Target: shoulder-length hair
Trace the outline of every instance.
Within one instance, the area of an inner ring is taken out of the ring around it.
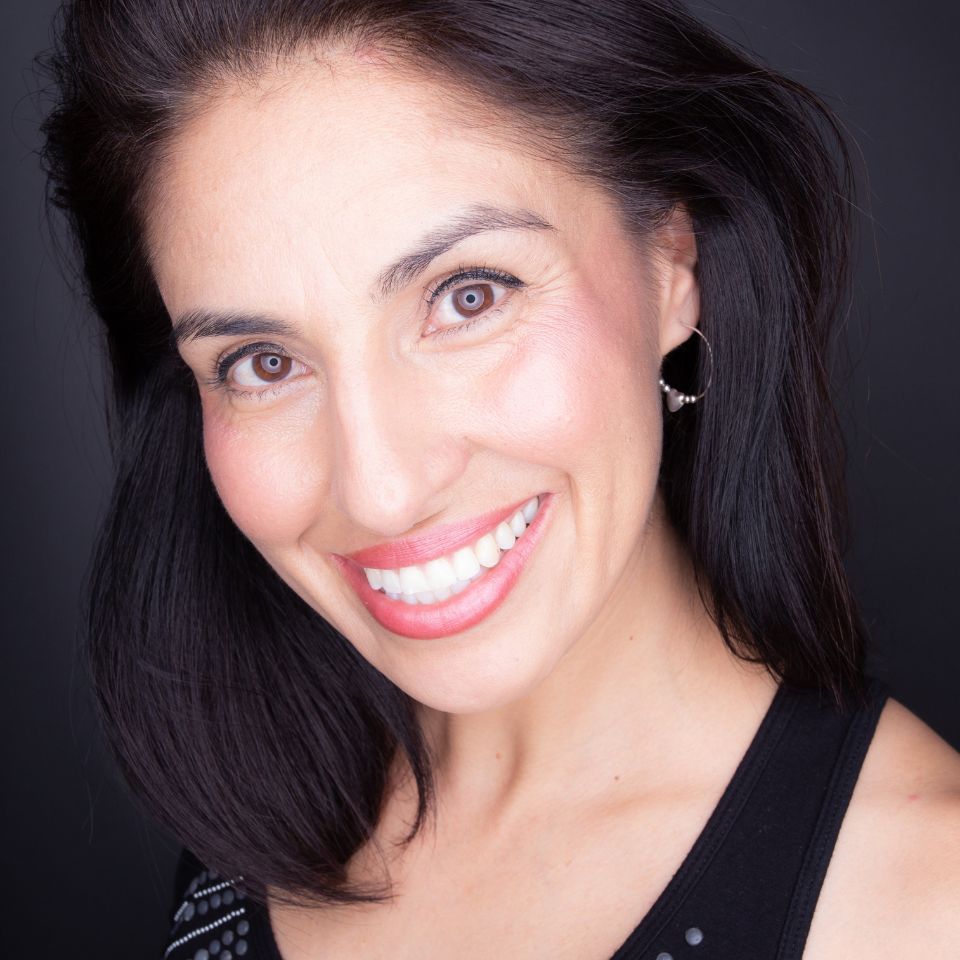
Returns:
[[[817,95],[729,44],[671,0],[72,0],[61,9],[55,45],[40,61],[54,81],[56,101],[43,126],[49,208],[65,212],[82,263],[84,288],[105,332],[112,374],[109,420],[116,468],[115,489],[91,570],[85,652],[106,738],[137,803],[207,863],[225,875],[240,875],[262,903],[267,884],[299,903],[380,900],[384,890],[349,883],[344,864],[372,834],[397,757],[415,780],[420,804],[411,839],[432,808],[432,764],[409,697],[365,661],[347,640],[285,585],[225,513],[205,466],[196,383],[171,345],[170,322],[145,256],[143,207],[157,159],[180,122],[223,78],[247,78],[306,45],[340,43],[388,50],[395,63],[462,93],[463,112],[495,109],[545,149],[611,192],[636,238],[646,238],[679,203],[688,210],[697,235],[701,329],[711,342],[715,369],[706,399],[665,420],[660,480],[669,516],[691,551],[702,596],[729,648],[789,684],[828,691],[835,699],[861,689],[866,631],[841,562],[848,534],[842,434],[830,395],[830,349],[848,292],[853,170],[839,121]],[[665,359],[664,377],[685,390],[711,376],[708,359],[692,338]]]

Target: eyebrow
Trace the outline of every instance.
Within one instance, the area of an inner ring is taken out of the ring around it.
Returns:
[[[468,237],[487,231],[510,229],[557,230],[554,226],[532,211],[522,208],[507,209],[476,203],[467,207],[449,220],[430,229],[421,239],[417,246],[381,271],[374,286],[372,297],[376,302],[382,302],[420,276],[432,261]],[[295,332],[291,324],[266,316],[228,311],[193,310],[174,320],[172,332],[176,344],[202,337],[249,335],[291,336]]]
[[[176,345],[192,339],[207,337],[257,335],[278,336],[293,336],[296,331],[291,324],[259,314],[250,314],[228,311],[193,310],[179,317],[173,324],[171,332]]]
[[[466,238],[487,231],[509,229],[555,230],[556,228],[534,212],[521,208],[509,210],[477,203],[471,205],[450,220],[429,230],[416,248],[400,258],[380,273],[377,287],[376,298],[382,301],[417,278],[429,265],[432,261]]]

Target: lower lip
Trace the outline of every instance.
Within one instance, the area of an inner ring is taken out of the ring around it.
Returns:
[[[485,619],[501,605],[517,582],[526,563],[541,537],[546,523],[553,511],[554,495],[549,493],[540,495],[540,503],[536,516],[510,549],[501,553],[499,562],[460,592],[441,602],[427,605],[407,603],[401,600],[393,600],[371,587],[361,567],[336,554],[332,555],[348,581],[377,622],[397,634],[416,639],[433,639],[447,637],[465,630]]]

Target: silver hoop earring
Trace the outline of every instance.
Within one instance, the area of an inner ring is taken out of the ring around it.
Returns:
[[[670,412],[675,413],[684,405],[694,403],[703,397],[712,383],[713,369],[713,360],[712,349],[707,339],[697,327],[689,324],[682,324],[689,327],[702,338],[707,347],[710,360],[710,373],[707,384],[702,392],[694,396],[682,393],[667,384],[661,375],[659,382],[659,386],[665,397],[666,403]]]

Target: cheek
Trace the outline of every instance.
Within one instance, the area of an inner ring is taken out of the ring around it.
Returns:
[[[303,425],[298,417],[270,416],[241,422],[219,409],[215,402],[204,402],[203,418],[205,455],[213,483],[229,515],[240,530],[260,548],[286,545],[297,538],[315,518],[315,500],[320,467],[315,446],[303,442]]]
[[[597,303],[570,302],[537,319],[536,326],[525,335],[511,363],[508,376],[498,378],[497,391],[492,391],[487,404],[498,412],[498,420],[510,426],[511,435],[528,459],[550,465],[571,465],[584,461],[610,466],[626,457],[643,456],[656,459],[661,425],[657,403],[657,362],[640,335],[639,320],[629,323],[626,318],[606,314]]]

